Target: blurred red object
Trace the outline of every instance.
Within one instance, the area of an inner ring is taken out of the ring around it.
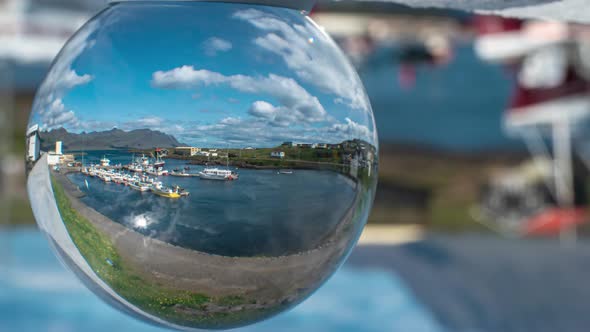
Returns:
[[[524,234],[530,236],[557,236],[565,229],[569,229],[578,226],[587,222],[588,218],[588,211],[584,208],[553,208],[540,213],[528,220],[524,227]]]
[[[522,29],[523,25],[523,21],[519,19],[513,19],[496,16],[477,15],[473,18],[472,25],[476,31],[480,35],[484,35],[495,34],[512,31],[518,31]]]

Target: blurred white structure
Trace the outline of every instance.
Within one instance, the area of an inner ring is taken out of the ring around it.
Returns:
[[[91,17],[93,11],[92,6],[82,6],[74,1],[10,0],[0,0],[0,60],[7,60],[22,64],[43,63],[50,63],[71,35]]]
[[[26,134],[27,140],[27,153],[26,157],[28,161],[34,162],[38,160],[40,156],[40,146],[39,129],[39,125],[33,125],[28,129]]]

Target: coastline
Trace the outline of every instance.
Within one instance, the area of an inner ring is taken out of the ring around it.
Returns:
[[[234,160],[230,159],[229,163],[221,159],[208,160],[191,157],[173,156],[168,156],[163,159],[184,160],[190,165],[209,166],[224,166],[228,165],[232,167],[236,167],[244,169],[265,170],[295,169],[304,170],[334,170],[337,168],[342,168],[347,166],[345,164],[314,162],[315,161],[275,159],[246,159]]]
[[[336,268],[340,258],[355,238],[345,233],[354,230],[352,223],[360,197],[358,193],[352,208],[348,210],[338,227],[326,241],[324,246],[294,255],[275,257],[231,257],[215,255],[174,246],[156,239],[146,237],[111,220],[84,204],[80,199],[84,195],[64,174],[52,172],[52,176],[62,184],[73,208],[88,220],[109,238],[124,260],[138,274],[152,282],[166,285],[178,290],[204,293],[214,297],[235,296],[256,299],[256,304],[250,305],[251,309],[270,309],[282,303],[295,303],[303,299],[311,292],[307,287],[321,284],[326,278],[324,271]]]

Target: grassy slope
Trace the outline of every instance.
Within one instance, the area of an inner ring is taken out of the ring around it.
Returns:
[[[149,313],[175,323],[182,324],[197,325],[201,327],[215,327],[236,322],[243,318],[250,319],[263,312],[238,312],[230,314],[219,313],[207,314],[204,310],[207,304],[214,304],[218,306],[232,306],[244,304],[246,302],[241,296],[231,296],[223,298],[214,299],[202,294],[188,292],[169,289],[145,280],[128,268],[109,239],[89,222],[72,208],[62,186],[57,181],[51,180],[59,211],[71,237],[85,259],[99,277],[103,280],[116,292],[131,303]],[[185,313],[190,311],[203,313],[199,315]],[[183,310],[176,310],[181,306]]]

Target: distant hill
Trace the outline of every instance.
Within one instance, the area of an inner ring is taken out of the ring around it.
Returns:
[[[118,129],[113,129],[108,131],[84,133],[77,134],[68,132],[64,127],[46,132],[40,132],[41,146],[42,150],[46,151],[53,150],[56,141],[63,141],[63,150],[97,150],[120,149],[149,149],[158,147],[165,148],[171,148],[183,145],[172,136],[159,131],[147,129],[141,129],[129,131],[125,131]]]

